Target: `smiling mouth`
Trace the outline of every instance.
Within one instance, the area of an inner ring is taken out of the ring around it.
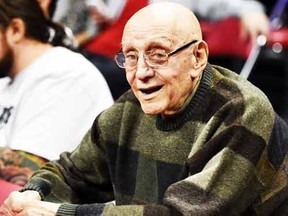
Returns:
[[[152,88],[146,89],[140,89],[141,92],[145,94],[151,94],[158,91],[163,87],[161,86],[157,86]]]

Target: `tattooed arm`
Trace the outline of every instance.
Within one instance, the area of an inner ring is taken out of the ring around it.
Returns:
[[[0,150],[0,179],[2,179],[9,182],[23,186],[25,185],[32,174],[35,170],[39,169],[42,164],[47,161],[47,160],[35,155],[22,151],[17,150],[13,150],[9,148],[5,148],[1,147]]]

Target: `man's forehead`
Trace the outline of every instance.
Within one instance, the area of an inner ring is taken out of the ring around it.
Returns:
[[[171,18],[167,19],[163,19],[163,17],[159,18],[150,16],[150,17],[138,19],[131,19],[126,25],[124,29],[124,33],[127,31],[135,31],[139,32],[144,31],[153,31],[153,33],[157,33],[157,31],[163,31],[165,32],[174,31],[178,24],[175,19]]]
[[[172,43],[178,40],[182,33],[178,28],[177,30],[177,25],[173,22],[168,22],[167,20],[163,21],[162,20],[158,20],[150,23],[146,22],[131,22],[127,24],[124,30],[122,40],[122,44],[123,44],[140,41],[143,43],[144,42],[155,41],[163,42]]]
[[[137,31],[126,32],[122,39],[122,47],[131,47],[129,46],[142,48],[144,47],[156,45],[169,47],[176,43],[179,38],[172,32],[165,30],[167,31],[153,31],[153,33],[151,33],[151,31]]]

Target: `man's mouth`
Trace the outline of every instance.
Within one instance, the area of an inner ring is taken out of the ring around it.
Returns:
[[[140,89],[140,91],[144,94],[151,94],[160,90],[163,86],[154,86],[156,87],[152,87],[147,89]]]

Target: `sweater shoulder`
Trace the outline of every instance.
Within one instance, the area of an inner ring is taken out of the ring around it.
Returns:
[[[114,127],[114,128],[120,125],[120,122],[124,120],[127,121],[131,120],[136,116],[137,116],[144,112],[142,110],[139,102],[131,90],[130,90],[125,93],[109,108],[103,112],[101,114],[98,119],[99,119],[98,122],[99,126],[103,127]]]
[[[228,101],[232,101],[241,100],[245,106],[258,106],[258,105],[271,111],[273,110],[272,106],[268,98],[263,91],[249,81],[243,78],[236,73],[228,69],[218,66],[213,66],[212,69],[213,73],[212,88],[214,92],[220,96],[224,97]]]

